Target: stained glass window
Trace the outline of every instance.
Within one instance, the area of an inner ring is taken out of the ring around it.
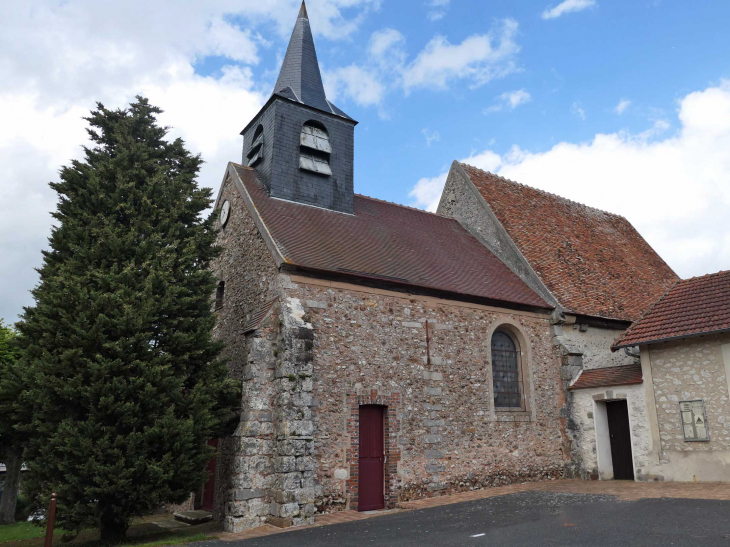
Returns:
[[[491,347],[494,400],[495,408],[522,409],[522,387],[519,369],[519,357],[515,342],[506,332],[498,331],[492,336]]]

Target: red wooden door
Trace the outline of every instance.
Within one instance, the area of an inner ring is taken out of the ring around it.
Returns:
[[[384,509],[384,423],[383,419],[385,407],[373,405],[360,406],[359,415],[360,422],[359,437],[359,466],[358,511]]]
[[[213,511],[215,500],[215,484],[217,455],[210,459],[207,465],[208,479],[203,488],[201,509],[208,511]],[[218,439],[211,439],[207,444],[217,449],[218,445]]]

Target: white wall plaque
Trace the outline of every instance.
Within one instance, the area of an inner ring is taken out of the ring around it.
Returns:
[[[705,403],[701,398],[697,400],[685,401],[679,402],[684,438],[685,441],[710,441],[709,430],[707,426]]]

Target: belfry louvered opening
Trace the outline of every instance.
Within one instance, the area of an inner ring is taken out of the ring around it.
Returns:
[[[259,125],[255,131],[252,144],[247,154],[248,161],[247,166],[253,166],[263,158],[263,143],[264,141],[263,126]]]
[[[330,164],[331,147],[328,134],[324,126],[315,121],[309,121],[303,125],[300,137],[300,169],[309,171],[326,176],[332,175]]]

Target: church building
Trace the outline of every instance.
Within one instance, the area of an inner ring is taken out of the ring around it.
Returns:
[[[243,128],[242,162],[227,165],[216,203],[221,254],[212,266],[219,283],[214,302],[218,318],[215,336],[225,342],[230,374],[243,383],[242,418],[234,435],[221,440],[206,500],[227,531],[239,531],[266,523],[284,527],[313,522],[315,513],[392,508],[402,501],[516,482],[562,478],[658,480],[682,475],[660,464],[659,437],[653,405],[664,404],[647,386],[661,373],[648,365],[648,340],[614,342],[677,282],[677,276],[623,217],[594,209],[454,161],[436,214],[354,193],[354,145],[357,122],[326,99],[306,7],[302,4],[274,91],[257,115]],[[652,364],[660,353],[651,346]],[[724,437],[715,444],[724,451]]]
[[[222,253],[213,268],[219,281],[215,302],[218,318],[216,336],[226,342],[230,373],[243,382],[242,420],[233,438],[221,439],[216,474],[215,511],[231,532],[267,523],[283,526],[312,522],[315,512],[388,508],[404,500],[526,480],[542,480],[562,475],[571,453],[563,407],[565,403],[560,356],[552,341],[551,319],[554,308],[455,219],[354,194],[353,174],[355,121],[330,102],[325,95],[306,8],[302,5],[273,95],[244,129],[242,161],[227,166],[217,202]]]

